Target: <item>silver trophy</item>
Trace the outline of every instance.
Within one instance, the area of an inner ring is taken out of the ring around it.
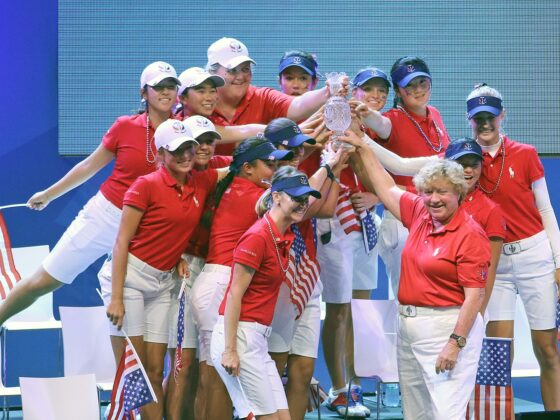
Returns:
[[[326,127],[333,132],[332,138],[336,150],[340,147],[347,148],[351,148],[351,145],[336,140],[350,127],[352,117],[351,114],[351,110],[346,98],[336,95],[342,86],[342,79],[347,75],[343,72],[333,72],[324,74],[329,82],[329,85],[331,96],[325,104],[324,113],[324,118]]]

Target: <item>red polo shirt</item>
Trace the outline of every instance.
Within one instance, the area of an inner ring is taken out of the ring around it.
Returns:
[[[148,163],[146,157],[146,113],[129,116],[120,116],[101,140],[103,147],[115,154],[115,161],[112,173],[101,186],[100,190],[107,199],[118,208],[122,208],[124,194],[138,177],[151,173],[157,169],[156,162]],[[154,155],[150,154],[150,158],[157,155],[153,140],[154,130],[150,122],[149,137]]]
[[[464,287],[473,288],[484,288],[490,259],[490,248],[488,239],[481,227],[469,217],[462,208],[458,209],[449,223],[439,232],[433,234],[433,222],[420,197],[406,191],[400,198],[400,209],[402,222],[409,230],[409,235],[403,250],[401,264],[401,276],[398,297],[399,303],[425,307],[439,307],[462,306],[464,299]]]
[[[439,154],[437,150],[441,144],[440,152],[444,152],[448,145],[450,140],[440,114],[436,107],[427,106],[427,114],[425,117],[417,115],[407,110],[409,114],[420,127],[426,135],[430,141],[430,146],[426,141],[416,126],[401,110],[394,108],[386,112],[384,115],[391,120],[392,126],[391,133],[388,139],[384,140],[377,137],[373,138],[384,147],[402,157],[412,157],[429,156]],[[396,183],[404,186],[410,191],[416,191],[412,182],[412,177],[396,175],[391,174]],[[436,124],[439,129],[439,138],[436,128]]]
[[[203,214],[200,223],[196,226],[195,230],[189,239],[185,252],[191,255],[197,256],[205,259],[208,253],[208,248],[210,232],[209,228],[212,220],[213,206],[213,194],[210,194],[205,204]],[[207,168],[217,169],[229,166],[233,158],[229,156],[216,156],[216,155],[211,158]]]
[[[475,220],[484,230],[488,238],[498,238],[505,239],[507,229],[506,222],[500,206],[491,200],[477,187],[475,190],[467,195],[461,205],[461,208]]]
[[[284,236],[280,235],[276,226],[267,213],[264,217],[258,220],[243,235],[235,248],[232,262],[243,264],[256,270],[251,281],[242,298],[239,321],[257,322],[264,325],[271,325],[280,286],[284,280],[285,275],[280,266],[287,268],[290,248],[293,238],[293,234],[288,228]],[[229,286],[219,309],[220,315],[224,315],[228,293],[235,273],[235,268],[231,274]],[[276,240],[276,247],[271,234],[270,227]],[[268,222],[264,218],[268,218],[270,228]]]
[[[159,270],[166,271],[174,267],[185,249],[188,239],[199,222],[206,199],[217,183],[217,171],[212,169],[200,172],[195,171],[190,173],[182,192],[179,184],[168,172],[165,167],[161,167],[158,171],[139,178],[130,188],[125,195],[123,204],[137,208],[145,212],[129,245],[129,252],[146,263]]]
[[[257,219],[257,215],[255,211],[255,205],[258,199],[263,194],[264,189],[250,181],[246,179],[236,176],[222,197],[220,202],[215,212],[210,234],[209,249],[206,263],[225,265],[231,267],[233,262],[233,251],[237,243],[243,234],[254,224]]]
[[[505,156],[502,169],[503,150],[501,146],[496,155],[492,158],[489,153],[483,152],[483,164],[480,185],[487,191],[492,191],[499,179],[498,191],[488,196],[494,201],[500,205],[504,213],[507,225],[506,243],[528,238],[540,232],[544,229],[541,216],[536,207],[534,194],[532,188],[532,183],[539,179],[544,177],[544,168],[533,146],[512,141],[504,136]]]
[[[209,118],[216,126],[234,126],[254,123],[259,124],[267,124],[275,118],[286,117],[290,106],[294,97],[282,93],[267,87],[261,87],[249,86],[246,94],[238,106],[234,115],[231,119],[227,119],[217,108]],[[236,146],[233,142],[229,144],[218,144],[216,148],[216,153],[222,155],[231,155]]]

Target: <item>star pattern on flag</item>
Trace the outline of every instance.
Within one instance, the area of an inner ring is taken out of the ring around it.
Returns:
[[[556,310],[556,327],[559,328],[560,328],[560,298],[557,303]]]
[[[375,247],[377,243],[378,239],[378,235],[377,230],[373,216],[372,212],[368,210],[364,210],[360,215],[361,220],[364,239],[364,243],[366,251],[369,254]]]
[[[138,369],[125,377],[124,398],[124,406],[126,412],[140,406],[147,404],[153,401],[147,384],[140,369]]]
[[[178,375],[183,366],[182,365],[182,343],[184,335],[184,322],[185,302],[186,298],[185,287],[181,287],[181,292],[179,296],[179,307],[177,323],[177,345],[176,349],[175,358],[174,378],[177,383]]]
[[[481,352],[477,374],[476,383],[480,385],[501,386],[511,386],[510,350],[510,346],[508,342],[504,342],[499,340],[490,340],[486,339]]]

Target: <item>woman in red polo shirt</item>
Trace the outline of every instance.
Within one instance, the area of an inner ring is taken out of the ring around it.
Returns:
[[[160,167],[156,172],[137,179],[124,196],[122,217],[112,255],[105,263],[99,274],[103,297],[111,324],[111,338],[116,360],[120,359],[125,343],[120,330],[124,328],[142,360],[159,402],[142,407],[142,416],[148,419],[161,419],[163,415],[163,401],[162,386],[164,361],[168,338],[168,315],[171,297],[170,292],[174,285],[173,270],[178,265],[180,275],[187,276],[188,268],[181,256],[202,214],[204,202],[219,180],[226,172],[219,173],[215,170],[190,172],[193,166],[196,141],[181,121],[169,120],[160,125],[154,134]]]
[[[444,160],[428,163],[413,179],[419,195],[403,191],[384,169],[364,141],[351,131],[341,138],[360,149],[354,156],[357,171],[367,188],[375,191],[388,210],[410,230],[402,255],[402,272],[398,296],[401,314],[398,333],[398,353],[399,377],[405,418],[437,420],[464,418],[471,392],[474,387],[484,328],[480,310],[483,299],[490,254],[488,239],[481,227],[459,206],[468,191],[463,168],[453,161]]]
[[[149,65],[144,69],[140,78],[140,91],[145,110],[136,115],[119,117],[103,138],[102,142],[91,155],[71,169],[65,176],[45,190],[35,193],[28,201],[28,207],[37,210],[42,210],[53,200],[85,182],[113,160],[115,160],[113,171],[107,180],[102,184],[98,193],[91,198],[66,231],[38,270],[30,277],[19,282],[0,305],[0,325],[12,316],[32,304],[37,298],[58,288],[65,284],[69,284],[93,262],[110,251],[114,243],[120,219],[123,196],[127,189],[139,176],[147,174],[156,169],[156,158],[153,142],[154,130],[164,121],[172,116],[172,108],[176,102],[176,94],[179,81],[173,67],[166,63],[159,61]]]
[[[278,418],[289,418],[288,406],[282,384],[274,362],[268,354],[267,340],[280,287],[289,268],[289,250],[293,237],[289,225],[303,221],[308,209],[310,197],[321,198],[320,193],[310,187],[306,175],[287,166],[278,170],[272,180],[271,192],[267,202],[269,211],[250,228],[237,243],[233,256],[234,264],[227,292],[220,306],[220,317],[214,329],[212,340],[212,359],[229,392],[239,417],[244,418],[253,415],[258,417],[278,414]]]
[[[488,305],[489,321],[487,331],[490,336],[513,337],[516,300],[517,292],[523,302],[529,322],[533,347],[541,372],[541,393],[546,410],[560,410],[560,354],[557,347],[556,311],[560,281],[560,234],[557,221],[550,200],[542,164],[534,147],[511,140],[500,131],[505,114],[502,95],[495,89],[483,84],[476,87],[467,97],[467,115],[475,137],[483,151],[483,167],[479,188],[503,208],[507,224],[506,237],[497,271],[493,292]]]
[[[391,124],[379,123],[371,128],[378,129],[376,140],[384,147],[402,157],[410,157],[435,155],[444,151],[449,142],[449,137],[439,112],[435,107],[428,105],[431,96],[432,80],[430,71],[425,61],[418,57],[407,56],[397,59],[391,69],[391,77],[395,94],[394,107],[383,115]],[[394,219],[390,212],[385,212],[379,234],[380,254],[386,266],[388,276],[394,293],[397,293],[400,274],[400,256],[408,233],[401,223]],[[411,177],[394,176],[395,183],[408,191],[414,191],[414,186]]]

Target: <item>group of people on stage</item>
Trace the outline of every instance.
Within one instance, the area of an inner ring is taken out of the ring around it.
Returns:
[[[124,350],[123,328],[138,351],[159,402],[141,407],[142,419],[232,419],[233,408],[238,418],[303,419],[308,405],[308,392],[321,337],[331,383],[326,406],[354,418],[369,416],[359,383],[352,386],[347,400],[349,378],[354,377],[351,299],[368,299],[377,285],[378,254],[384,260],[392,289],[399,296],[398,365],[404,416],[408,419],[462,419],[474,385],[483,336],[513,337],[516,294],[521,297],[529,319],[534,351],[541,368],[541,392],[546,410],[560,410],[560,357],[557,347],[556,309],[560,279],[560,233],[548,193],[543,167],[534,147],[511,140],[501,129],[506,111],[501,93],[483,83],[467,95],[466,109],[473,136],[451,141],[438,110],[429,104],[433,75],[420,57],[400,57],[387,74],[376,67],[365,67],[332,94],[330,86],[316,89],[320,75],[316,58],[305,51],[290,50],[281,57],[278,73],[280,91],[251,85],[253,61],[242,41],[223,37],[209,46],[206,68],[192,67],[178,75],[170,64],[160,61],[147,65],[140,77],[141,112],[117,118],[96,150],[53,185],[31,196],[27,205],[36,210],[81,184],[114,160],[113,172],[84,207],[34,275],[18,284],[0,305],[0,324],[40,297],[70,282],[100,256],[108,255],[99,275],[116,361]],[[334,143],[323,119],[323,106],[331,95],[347,96],[351,92],[352,125]],[[181,348],[181,367],[176,377],[163,378],[165,353],[174,358],[178,344]],[[183,343],[177,342],[180,291],[186,290]],[[326,316],[320,332],[320,298],[326,303]],[[395,106],[382,114],[391,89]],[[385,209],[381,220],[374,212],[379,202]]]

